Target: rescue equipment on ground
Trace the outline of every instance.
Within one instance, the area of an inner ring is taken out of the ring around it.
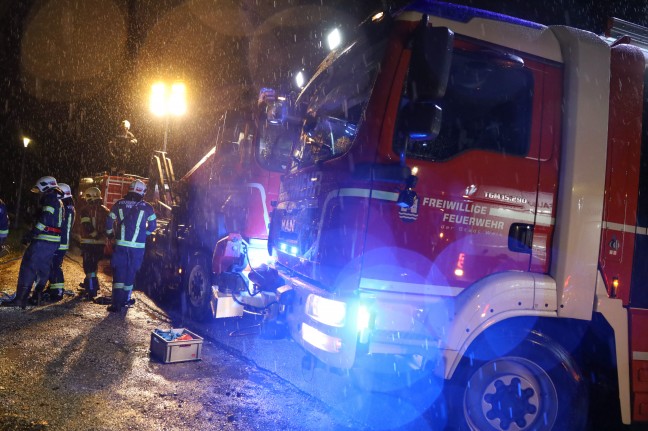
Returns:
[[[169,363],[190,361],[201,360],[203,338],[190,331],[185,328],[176,328],[165,330],[158,328],[151,332],[150,350],[151,356],[156,357],[164,363]]]

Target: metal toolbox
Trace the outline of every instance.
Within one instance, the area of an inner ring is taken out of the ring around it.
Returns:
[[[154,331],[151,332],[150,350],[151,354],[159,359],[164,363],[171,363],[189,361],[201,360],[202,347],[203,343],[203,338],[184,328],[171,329],[171,331],[181,331],[180,335],[187,334],[193,338],[190,340],[177,340],[169,341]]]

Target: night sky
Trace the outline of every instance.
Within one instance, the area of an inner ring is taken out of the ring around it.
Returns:
[[[128,119],[139,142],[135,159],[131,161],[137,174],[146,175],[147,162],[153,150],[162,148],[165,121],[150,114],[148,103],[151,84],[156,80],[184,80],[188,93],[188,113],[184,116],[170,121],[168,151],[175,164],[177,177],[183,175],[214,143],[218,120],[227,109],[246,107],[255,102],[258,89],[264,86],[288,86],[297,70],[313,71],[327,51],[323,42],[326,32],[335,27],[349,29],[383,3],[379,1],[319,0],[76,0],[26,1],[0,0],[0,197],[11,206],[15,203],[22,156],[25,160],[23,196],[39,176],[52,175],[74,187],[80,178],[106,169],[105,154],[107,141],[114,135],[121,120]],[[456,2],[512,15],[544,24],[566,24],[601,33],[608,17],[615,16],[648,26],[648,8],[643,1],[600,2],[588,1],[457,0]],[[25,151],[21,136],[29,136],[33,142]]]

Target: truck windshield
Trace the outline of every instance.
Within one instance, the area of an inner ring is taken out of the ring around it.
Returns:
[[[339,53],[333,54],[321,65],[314,78],[298,98],[298,103],[306,107],[306,117],[300,138],[293,149],[294,167],[307,165],[333,158],[345,153],[351,146],[354,140],[376,78],[386,45],[386,39],[371,42],[361,38]]]

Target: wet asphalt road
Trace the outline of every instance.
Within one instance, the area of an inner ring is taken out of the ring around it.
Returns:
[[[371,393],[359,389],[351,376],[311,363],[302,364],[303,351],[289,339],[270,339],[259,334],[260,318],[252,315],[203,323],[192,321],[172,304],[157,304],[141,292],[136,292],[138,303],[123,316],[106,313],[105,307],[69,297],[62,303],[26,310],[0,309],[0,430],[169,430],[202,429],[235,430],[241,429],[300,430],[444,430],[443,412],[430,409],[434,397],[425,381],[403,390],[387,393]],[[202,361],[164,365],[149,355],[150,331],[157,327],[186,327],[205,338]],[[0,265],[0,290],[12,292],[19,264],[18,260]],[[73,254],[65,262],[68,289],[74,290],[83,277],[78,257]],[[106,260],[100,277],[103,295],[110,295],[110,277]]]
[[[152,431],[209,430],[332,430],[343,431],[369,428],[307,393],[219,342],[204,340],[201,361],[164,364],[149,354],[150,334],[153,329],[176,327],[180,324],[140,292],[136,292],[137,303],[126,313],[108,313],[105,306],[70,295],[62,302],[24,309],[0,307],[0,431],[71,430],[121,431],[130,430]],[[13,292],[19,261],[0,265],[0,291]],[[84,276],[77,262],[65,259],[66,287],[73,291]],[[107,278],[101,274],[102,294],[109,294]]]

